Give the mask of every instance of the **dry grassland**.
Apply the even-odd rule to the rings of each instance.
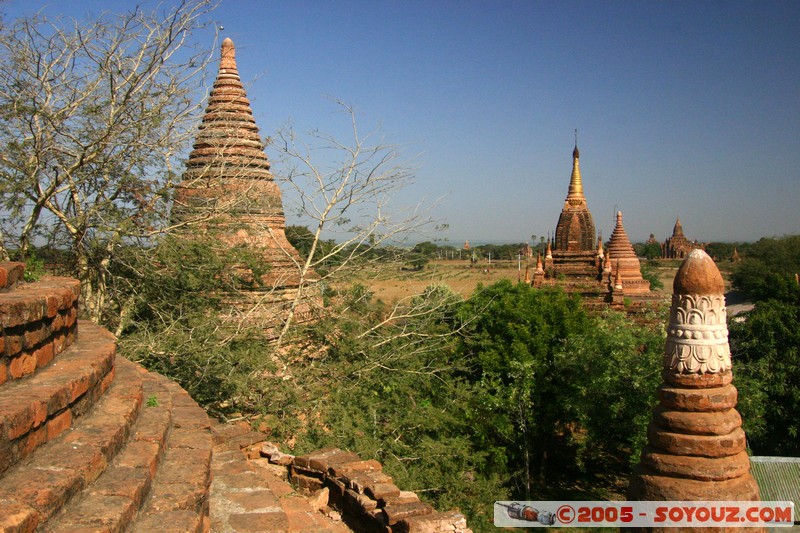
[[[420,271],[402,270],[403,263],[397,262],[385,263],[375,268],[362,270],[353,281],[368,286],[373,293],[373,300],[391,304],[403,299],[420,293],[428,286],[434,284],[444,284],[463,296],[468,298],[479,284],[488,285],[505,278],[515,282],[525,277],[525,263],[519,271],[517,261],[493,261],[490,267],[486,261],[471,265],[467,260],[433,260]],[[665,287],[659,291],[669,295],[672,290],[672,281],[681,261],[665,261],[652,268],[658,275]],[[531,271],[536,265],[531,264]]]

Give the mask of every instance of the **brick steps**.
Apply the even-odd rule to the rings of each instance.
[[[168,433],[171,420],[171,395],[168,389],[160,383],[156,376],[142,373],[139,367],[120,357],[116,361],[118,380],[133,379],[142,383],[142,407],[123,449],[116,455],[102,474],[77,497],[73,498],[44,529],[48,531],[66,531],[84,528],[104,531],[122,531],[134,518],[149,492]]]
[[[0,324],[2,328],[0,339],[0,385],[8,381],[26,378],[41,369],[72,344],[75,337],[79,288],[77,280],[52,277],[35,284],[19,284],[23,274],[23,265],[16,263],[0,263],[0,282],[5,279],[5,285],[0,284]]]
[[[212,444],[208,415],[176,384],[116,355],[116,340],[109,332],[88,322],[76,321],[79,283],[67,278],[46,278],[35,284],[22,283],[23,265],[0,263],[0,488],[0,532],[35,532],[209,531],[210,521],[208,517]]]
[[[144,533],[153,531],[200,532],[209,531],[209,496],[211,481],[212,439],[209,418],[204,410],[178,385],[159,376],[165,388],[171,393],[172,411],[172,420],[164,454],[155,477],[149,497],[144,503],[142,511],[130,530]]]
[[[25,522],[40,528],[75,495],[93,483],[104,471],[109,463],[123,446],[140,411],[143,397],[141,376],[134,367],[120,364],[117,370],[119,380],[115,380],[100,400],[70,428],[66,428],[57,436],[41,446],[35,453],[6,472],[0,482],[0,501],[16,503],[16,507],[25,511],[29,517]],[[15,529],[9,526],[10,531],[25,531],[25,528]]]
[[[117,365],[128,370],[125,374],[136,374],[143,383],[143,406],[125,446],[93,484],[71,501],[55,518],[39,529],[55,532],[101,531],[107,532],[136,531],[195,531],[208,531],[208,496],[210,480],[211,438],[207,414],[179,387],[160,375],[147,373],[137,365],[118,357]]]
[[[10,381],[0,386],[0,475],[21,460],[71,426],[102,395],[113,379],[114,371],[115,340],[111,334],[90,323],[81,323],[81,341],[71,346],[50,364],[24,379]]]
[[[335,448],[328,448],[297,457],[281,453],[272,443],[264,442],[266,435],[251,431],[246,423],[234,424],[215,424],[213,428],[215,444],[212,470],[214,478],[211,489],[211,530],[220,533],[266,532],[295,533],[305,532],[340,533],[351,531],[385,533],[472,533],[460,511],[439,512],[420,500],[414,492],[400,491],[376,460],[362,460],[358,455]]]

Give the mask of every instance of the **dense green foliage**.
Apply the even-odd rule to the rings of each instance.
[[[738,265],[733,274],[733,285],[756,300],[755,309],[731,321],[729,328],[738,386],[741,393],[739,408],[743,415],[751,449],[758,455],[783,455],[796,456],[800,454],[800,426],[797,415],[800,411],[800,298],[800,287],[795,276],[800,270],[800,235],[775,239],[764,238],[753,244],[744,260]]]
[[[650,282],[650,290],[658,290],[663,288],[663,284],[656,271],[652,267],[649,261],[647,262],[642,261],[640,264],[640,271],[643,279]]]
[[[471,415],[480,447],[491,453],[499,470],[506,470],[514,494],[531,499],[533,484],[543,481],[547,473],[547,459],[563,446],[567,427],[575,418],[570,407],[575,396],[573,372],[563,372],[571,357],[565,350],[569,335],[583,335],[588,332],[589,322],[578,301],[565,297],[561,291],[536,291],[525,285],[503,281],[479,291],[461,310],[463,320],[473,320],[469,335],[464,338],[460,349],[470,368],[469,380],[479,385]],[[566,404],[559,401],[570,397]]]
[[[661,245],[656,242],[649,242],[635,245],[636,252],[638,256],[643,257],[649,260],[656,259],[661,257]]]
[[[512,493],[519,498],[542,496],[541,491],[561,483],[571,484],[596,474],[607,474],[619,468],[618,474],[626,471],[625,458],[637,460],[659,376],[658,372],[663,336],[660,332],[634,325],[623,315],[611,312],[601,316],[589,316],[576,298],[567,296],[559,290],[546,291],[504,281],[477,292],[460,311],[475,317],[461,345],[462,355],[472,370],[470,377],[479,387],[473,407],[474,427],[482,449],[495,450],[498,466],[505,466]],[[584,490],[596,490],[596,496],[605,488],[598,485]]]
[[[762,238],[751,246],[746,256],[736,267],[732,276],[732,283],[734,288],[744,292],[756,300],[776,299],[789,302],[800,302],[800,289],[798,285],[796,276],[800,271],[800,235],[780,238]]]
[[[739,409],[743,416],[750,446],[756,455],[800,456],[800,387],[800,304],[770,300],[757,303],[754,309],[745,316],[745,320],[733,320],[730,325],[730,335],[733,351],[737,385],[740,391]]]
[[[312,359],[297,357],[293,370],[296,381],[295,396],[281,394],[287,403],[279,411],[294,414],[273,422],[282,435],[295,434],[298,452],[333,444],[380,460],[404,489],[415,490],[441,509],[457,506],[467,513],[475,531],[489,530],[492,518],[491,501],[504,498],[607,497],[638,457],[659,377],[658,367],[663,340],[661,330],[638,326],[621,314],[588,315],[577,300],[557,290],[545,291],[503,281],[479,290],[465,302],[445,287],[434,286],[395,310],[372,306],[367,289],[356,286],[342,297],[340,319],[317,324],[305,333],[326,346],[324,355]],[[305,425],[295,423],[299,411],[308,409]]]
[[[251,377],[254,371],[269,369],[272,364],[265,354],[266,341],[263,332],[242,324],[238,328],[220,318],[220,311],[227,305],[224,294],[258,285],[263,268],[252,252],[243,247],[228,249],[222,255],[217,248],[219,244],[208,240],[168,237],[146,253],[133,252],[126,258],[123,249],[117,256],[115,279],[127,279],[127,286],[118,288],[118,293],[127,295],[119,327],[121,352],[150,369],[176,380],[199,402],[218,414],[244,408],[252,408],[261,402],[260,387]]]
[[[717,263],[723,263],[731,260],[735,249],[741,257],[747,256],[752,245],[751,243],[743,242],[711,242],[706,244],[705,250]]]

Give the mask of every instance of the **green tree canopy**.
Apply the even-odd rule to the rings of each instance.
[[[800,272],[800,235],[777,238],[762,238],[751,246],[745,259],[738,264],[733,273],[732,278],[733,287],[746,293],[756,300],[778,299],[784,301],[800,302],[800,289],[796,277]]]
[[[737,382],[740,393],[739,409],[742,413],[750,445],[754,453],[761,455],[796,456],[800,455],[800,377],[800,305],[774,300],[758,302],[752,311],[731,321],[729,329]]]

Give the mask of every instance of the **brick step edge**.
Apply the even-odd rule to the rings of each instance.
[[[153,482],[151,491],[141,511],[128,531],[147,533],[154,532],[206,532],[210,531],[209,500],[211,479],[212,437],[209,416],[177,383],[165,379],[164,383],[172,394],[172,421],[164,455]]]
[[[140,366],[118,356],[117,365],[131,366],[141,375],[143,382],[143,406],[125,446],[93,484],[87,488],[41,529],[54,532],[85,531],[124,531],[136,517],[152,487],[152,483],[163,455],[172,421],[172,393],[164,376],[148,373]]]
[[[78,303],[80,288],[79,281],[67,278],[44,278],[41,282],[30,284],[22,284],[6,292],[0,292],[0,383],[25,378],[46,365],[73,343],[77,330]]]
[[[115,337],[97,325],[82,322],[80,340],[68,349],[56,360],[40,371],[26,379],[7,383],[0,388],[0,475],[39,447],[52,440],[68,428],[94,405],[107,389],[114,378]]]
[[[124,363],[119,365],[115,372],[117,377],[100,400],[73,426],[38,449],[32,456],[9,471],[0,481],[0,508],[8,507],[16,510],[10,517],[1,517],[0,531],[29,531],[31,527],[42,525],[69,502],[71,498],[90,485],[101,475],[130,437],[132,428],[139,415],[143,400],[143,380],[136,367]]]

